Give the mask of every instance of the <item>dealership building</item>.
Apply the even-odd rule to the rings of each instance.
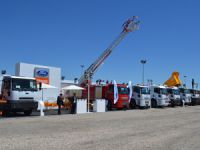
[[[69,85],[74,84],[74,81],[70,80],[61,80],[61,68],[55,67],[45,66],[33,64],[24,63],[20,62],[21,63],[17,63],[15,67],[15,75],[18,76],[23,76],[36,78],[37,81],[40,82],[56,87],[54,88],[45,88],[38,92],[37,100],[42,99],[44,100],[42,101],[55,102],[57,98],[57,97],[62,90],[62,87]]]

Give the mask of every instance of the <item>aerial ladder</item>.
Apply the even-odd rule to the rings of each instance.
[[[98,57],[94,63],[93,63],[85,70],[83,75],[82,75],[78,81],[79,85],[85,86],[87,83],[90,83],[92,78],[94,74],[106,59],[119,44],[125,37],[128,33],[136,30],[139,29],[139,24],[138,17],[136,16],[134,16],[129,19],[122,25],[123,27],[123,29],[119,36],[115,39],[107,49]]]

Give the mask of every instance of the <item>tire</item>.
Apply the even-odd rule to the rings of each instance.
[[[157,101],[154,99],[152,99],[151,102],[151,107],[153,108],[157,108]]]
[[[24,114],[28,116],[32,114],[32,110],[28,110],[24,111]]]
[[[133,98],[130,102],[129,107],[131,109],[136,109],[136,103],[134,99]]]
[[[174,100],[171,100],[171,107],[175,107],[175,103]]]
[[[112,104],[111,100],[108,100],[107,108],[109,112],[110,111],[112,110]]]
[[[6,111],[2,111],[2,116],[5,117],[9,117],[10,116],[10,112],[5,110]]]

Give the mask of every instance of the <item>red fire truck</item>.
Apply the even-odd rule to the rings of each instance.
[[[115,108],[119,108],[128,107],[128,90],[126,86],[127,85],[119,84],[117,85],[118,93],[118,98],[115,104],[114,101],[114,84],[107,84],[102,86],[92,85],[91,82],[92,78],[94,74],[99,68],[105,60],[111,54],[114,49],[124,38],[128,33],[138,29],[139,27],[139,23],[138,18],[137,16],[133,16],[133,17],[127,20],[123,25],[123,29],[119,36],[115,39],[107,49],[98,57],[96,61],[95,61],[85,70],[83,75],[82,75],[78,81],[78,84],[85,88],[86,90],[82,94],[84,98],[88,98],[91,104],[91,101],[100,98],[104,98],[108,100],[109,108],[110,109]],[[89,92],[88,94],[88,90],[89,88]]]

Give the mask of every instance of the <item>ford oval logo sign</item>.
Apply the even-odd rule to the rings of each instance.
[[[48,71],[44,70],[38,70],[37,73],[38,76],[43,77],[48,77],[48,73],[49,75]]]

